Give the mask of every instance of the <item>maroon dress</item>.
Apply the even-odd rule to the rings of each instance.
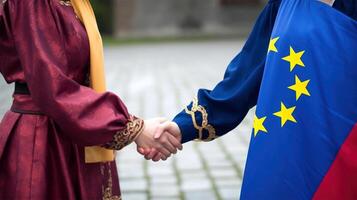
[[[120,148],[130,143],[141,130],[143,125],[142,120],[130,116],[125,106],[117,96],[111,93],[99,94],[87,87],[89,66],[89,44],[85,29],[75,14],[73,9],[68,1],[52,0],[0,0],[0,72],[8,83],[18,82],[27,83],[30,95],[14,95],[12,109],[6,113],[0,124],[0,199],[121,199],[117,171],[115,162],[88,164],[84,163],[84,146],[108,144],[107,147]],[[128,126],[131,128],[128,135]]]

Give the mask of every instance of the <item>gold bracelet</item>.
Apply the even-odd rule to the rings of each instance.
[[[134,116],[130,116],[130,118],[127,124],[126,123],[126,128],[123,130],[118,131],[114,136],[113,141],[110,142],[104,145],[104,147],[109,149],[120,150],[134,141],[142,132],[144,128],[144,120],[141,119]]]
[[[192,107],[190,111],[186,106],[185,111],[186,113],[191,115],[194,127],[198,130],[198,140],[205,141],[211,141],[217,138],[216,133],[216,131],[214,127],[208,123],[208,114],[206,110],[203,106],[199,105],[198,104],[198,99],[196,98],[194,98],[192,103]],[[201,126],[198,125],[195,114],[198,112],[202,115],[202,122]],[[205,139],[203,139],[203,130],[207,130],[208,132],[208,137]]]

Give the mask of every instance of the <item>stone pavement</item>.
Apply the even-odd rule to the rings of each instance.
[[[223,41],[167,43],[111,47],[105,48],[107,71],[107,78],[109,89],[119,95],[126,103],[131,113],[144,118],[163,116],[170,119],[186,105],[195,95],[198,88],[213,88],[216,83],[222,79],[224,71],[229,62],[241,48],[243,41],[233,40]],[[190,142],[184,145],[184,150],[166,161],[157,163],[146,161],[136,153],[136,148],[133,144],[119,152],[117,161],[124,200],[174,200],[178,199],[195,200],[229,200],[238,199],[240,190],[246,155],[251,133],[252,115],[252,110],[239,127],[230,133],[221,138],[209,143]],[[10,105],[12,87],[6,86],[0,77],[0,117]]]

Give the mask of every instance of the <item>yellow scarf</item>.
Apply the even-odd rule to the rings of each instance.
[[[104,60],[102,39],[97,26],[96,18],[89,0],[71,0],[71,2],[75,12],[84,25],[86,29],[89,40],[90,48],[90,80],[91,86],[93,90],[99,93],[105,92],[106,88],[104,70]],[[97,146],[90,147],[85,147],[85,163],[94,163],[112,161],[114,160],[114,151],[105,149]]]

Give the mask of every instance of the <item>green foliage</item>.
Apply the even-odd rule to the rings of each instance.
[[[91,3],[95,12],[99,28],[101,33],[107,35],[111,35],[113,32],[113,25],[114,21],[113,10],[113,0],[91,0]]]

